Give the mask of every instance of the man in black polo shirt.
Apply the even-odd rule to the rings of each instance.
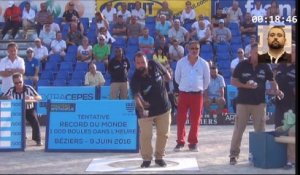
[[[130,68],[130,64],[127,58],[124,57],[123,49],[121,48],[116,48],[115,51],[115,57],[109,61],[108,70],[111,75],[111,84],[110,93],[111,99],[127,99],[128,97],[128,91],[129,87],[128,82],[128,72]]]
[[[274,26],[269,30],[267,39],[268,41],[269,50],[268,52],[261,55],[258,55],[258,62],[261,63],[276,63],[274,64],[281,63],[290,63],[291,61],[291,54],[287,53],[284,49],[284,48],[286,41],[285,32],[283,28],[279,26]]]
[[[295,65],[295,52],[296,46],[294,43],[292,46],[292,62],[287,64],[281,64],[277,67],[276,72],[275,78],[280,90],[282,90],[285,96],[281,99],[277,97],[276,96],[275,107],[275,115],[274,119],[275,127],[276,128],[283,125],[282,121],[284,118],[284,113],[291,109],[295,112],[295,102],[296,98],[295,89],[295,78],[296,74]]]
[[[238,95],[236,101],[236,116],[234,129],[231,142],[230,153],[230,164],[235,165],[239,156],[241,143],[243,134],[247,125],[250,115],[252,116],[254,128],[255,132],[261,132],[265,130],[265,117],[266,113],[265,94],[266,89],[265,84],[268,79],[271,83],[271,87],[274,93],[282,98],[283,94],[278,88],[277,84],[273,78],[273,74],[271,68],[269,64],[258,64],[257,51],[257,46],[256,44],[251,47],[251,57],[247,60],[241,62],[237,65],[235,69],[230,83],[238,88]]]
[[[143,160],[141,167],[146,168],[150,166],[152,158],[153,150],[151,142],[152,138],[152,134],[153,122],[156,126],[157,132],[156,131],[157,137],[155,151],[154,155],[156,164],[162,167],[166,167],[166,162],[162,159],[165,154],[165,149],[170,129],[171,117],[171,105],[168,98],[168,94],[165,85],[165,81],[169,81],[171,77],[168,71],[159,63],[152,60],[147,61],[146,56],[142,52],[138,52],[135,57],[135,63],[136,69],[130,84],[131,90],[136,103],[136,112],[138,117],[138,121],[140,129],[140,149]]]
[[[17,74],[13,74],[12,78],[13,80],[14,86],[9,89],[5,94],[5,96],[9,99],[25,99],[26,105],[26,119],[30,124],[32,128],[32,138],[36,143],[37,146],[41,146],[43,145],[41,140],[40,127],[37,117],[36,110],[35,112],[33,101],[38,101],[42,99],[40,95],[35,91],[33,87],[24,84],[23,75],[19,73],[15,73]]]

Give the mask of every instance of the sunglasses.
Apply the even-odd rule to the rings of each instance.
[[[22,84],[22,81],[17,81],[19,82],[14,82],[15,85],[20,84]]]
[[[189,48],[192,50],[199,50],[201,48],[196,47],[194,48]]]

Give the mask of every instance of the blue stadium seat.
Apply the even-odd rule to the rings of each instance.
[[[73,71],[83,71],[87,72],[88,70],[88,63],[84,62],[77,62],[75,66],[75,70]]]
[[[207,61],[212,60],[213,60],[214,56],[212,52],[200,52],[200,57],[201,57]]]
[[[155,23],[156,21],[155,17],[153,16],[147,16],[145,19],[145,24]]]
[[[70,72],[65,70],[61,70],[57,72],[55,78],[55,79],[59,79],[68,80],[70,79]]]
[[[129,37],[127,42],[127,46],[134,45],[138,45],[138,38],[136,37]]]
[[[84,80],[86,72],[87,71],[74,71],[72,74],[72,75],[71,79],[75,79]]]
[[[40,79],[37,84],[39,86],[51,86],[50,80],[44,79]]]
[[[200,53],[201,51],[201,53],[204,52],[212,52],[213,54],[213,48],[211,44],[202,44],[201,47]]]
[[[25,79],[24,82],[24,84],[28,85],[33,86],[33,80],[29,79]]]
[[[60,64],[59,72],[60,71],[64,71],[73,72],[73,64],[64,64],[69,62],[62,62],[62,64]]]
[[[231,40],[231,44],[242,44],[242,40],[240,36],[233,36]]]
[[[61,62],[62,59],[60,55],[58,54],[51,54],[50,56],[49,54],[48,61],[48,62],[52,62],[57,63]]]
[[[72,62],[72,64],[76,63],[77,59],[77,55],[67,53],[64,58],[64,61],[60,63],[63,64],[63,62]]]
[[[80,19],[80,21],[83,25],[84,29],[84,33],[86,33],[89,27],[89,18],[87,17],[80,17],[79,21]]]
[[[231,54],[227,52],[223,52],[225,53],[217,53],[216,55],[216,59],[217,61],[222,60],[231,60],[232,58]]]
[[[78,79],[72,79],[68,82],[68,86],[82,86],[83,84],[82,80]]]
[[[61,17],[55,17],[54,20],[55,24],[56,22],[61,28],[61,22],[62,24],[63,18]]]
[[[74,45],[70,45],[69,47],[68,45],[67,52],[67,53],[74,54],[76,55],[77,53],[78,46]]]
[[[219,69],[222,70],[226,69],[230,69],[230,62],[231,64],[230,60],[218,60],[217,63]]]
[[[126,39],[123,37],[115,37],[116,41],[112,43],[112,46],[115,47],[120,47],[124,49],[126,48]]]
[[[89,42],[92,46],[93,45],[96,43],[97,43],[97,38],[96,31],[90,30],[87,32],[87,36],[89,40]]]
[[[171,69],[174,71],[175,71],[177,63],[177,61],[172,61],[170,65]]]
[[[43,71],[39,77],[40,80],[48,80],[52,81],[54,76],[52,71],[45,71],[47,70]]]
[[[44,70],[43,71],[43,72],[46,71],[56,72],[58,69],[58,65],[57,67],[58,63],[52,62],[47,62]]]
[[[55,79],[52,84],[54,86],[66,86],[67,84],[66,85],[66,80],[60,79]]]
[[[228,28],[231,30],[239,30],[239,24],[234,22],[230,22],[228,25]]]
[[[98,69],[102,74],[106,74],[106,71],[104,63],[100,62],[96,62],[97,71]]]

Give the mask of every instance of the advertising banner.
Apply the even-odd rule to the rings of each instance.
[[[48,125],[46,131],[46,151],[59,151],[98,152],[138,152],[138,139],[137,118],[135,112],[135,103],[131,100],[85,100],[51,100],[48,112],[49,110]]]
[[[25,126],[24,105],[24,101],[20,100],[0,100],[0,152],[3,151],[24,151],[25,147]]]
[[[52,87],[42,86],[38,88],[38,92],[42,97],[42,101],[40,101],[37,105],[37,113],[40,115],[46,115],[47,113],[46,106],[47,108],[47,101],[56,99],[57,100],[95,100],[96,98],[96,88],[92,86],[80,86],[64,87],[50,86]]]

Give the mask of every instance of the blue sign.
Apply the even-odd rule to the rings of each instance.
[[[0,100],[0,152],[3,151],[24,151],[25,147],[24,139],[25,135],[24,136],[25,131],[24,108],[24,101],[20,100]]]
[[[234,113],[234,109],[233,108],[234,104],[234,100],[237,96],[238,92],[237,93],[237,89],[236,87],[231,85],[227,85],[227,108],[229,113]]]
[[[42,86],[38,88],[38,92],[42,97],[42,101],[40,101],[37,105],[37,113],[40,115],[46,115],[47,113],[47,109],[46,111],[47,105],[47,101],[50,100],[95,100],[96,98],[96,88],[92,86],[80,86],[64,87],[57,87],[53,86],[49,87],[44,87]]]
[[[89,151],[112,152],[138,152],[138,139],[137,118],[135,112],[135,102],[132,100],[79,100],[51,100],[49,108],[48,123],[46,131],[46,151],[76,151],[85,152]]]

